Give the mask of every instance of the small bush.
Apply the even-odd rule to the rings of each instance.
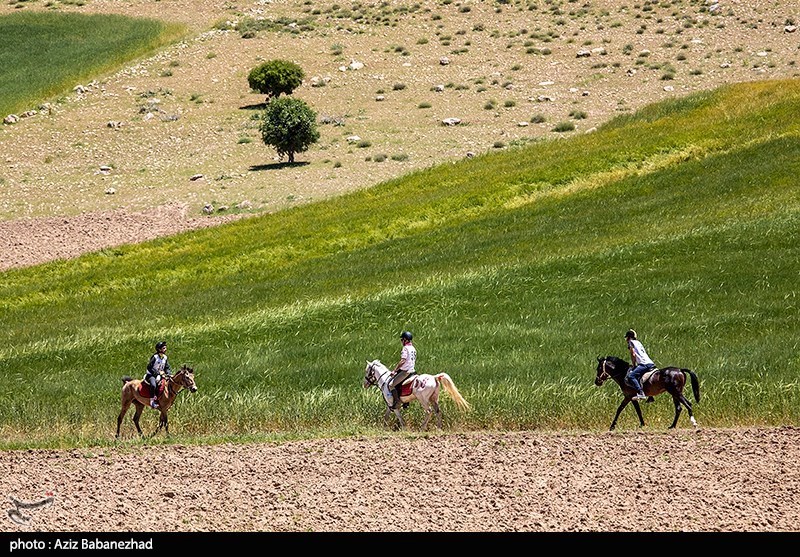
[[[575,125],[571,122],[560,122],[554,127],[552,131],[561,133],[575,130]]]

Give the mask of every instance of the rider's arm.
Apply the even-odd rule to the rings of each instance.
[[[153,374],[153,368],[155,361],[155,356],[151,356],[149,363],[148,361],[147,370],[148,374]]]
[[[403,364],[405,363],[406,359],[404,358],[402,358],[395,367],[392,372],[393,374],[398,372]]]

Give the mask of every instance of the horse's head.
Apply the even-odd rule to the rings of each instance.
[[[365,388],[375,385],[377,381],[376,368],[381,364],[379,360],[375,360],[371,362],[366,360],[366,365],[364,377],[363,386]]]
[[[596,377],[594,382],[597,387],[602,386],[606,380],[610,377],[610,368],[613,368],[613,363],[609,361],[609,357],[597,357],[598,363],[596,370]]]
[[[193,368],[183,365],[178,373],[173,377],[173,381],[183,388],[187,389],[193,393],[197,391],[197,388],[194,377],[194,372]]]
[[[605,357],[597,357],[598,362],[596,370],[596,377],[594,382],[596,386],[602,386],[607,379],[614,377],[627,370],[627,363],[620,359],[612,356]]]

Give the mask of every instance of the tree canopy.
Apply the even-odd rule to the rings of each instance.
[[[264,143],[273,146],[281,157],[288,156],[288,163],[294,163],[294,153],[307,151],[308,147],[319,139],[320,135],[317,129],[316,120],[317,114],[303,100],[291,97],[283,97],[271,101],[267,106],[261,120],[260,129]]]

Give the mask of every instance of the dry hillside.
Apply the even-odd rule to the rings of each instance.
[[[52,111],[29,116],[12,125],[0,125],[0,271],[221,222],[239,215],[267,212],[361,188],[437,163],[534,141],[551,140],[587,132],[616,115],[632,111],[648,103],[740,81],[797,77],[800,37],[794,26],[800,11],[795,1],[682,0],[654,1],[593,0],[328,2],[324,0],[246,0],[241,2],[97,0],[76,3],[13,0],[0,5],[0,15],[17,10],[52,9],[87,13],[112,12],[184,23],[190,32],[181,42],[110,75],[104,75],[51,102]],[[287,58],[302,66],[307,80],[294,92],[318,113],[321,139],[292,166],[283,165],[261,139],[256,122],[264,97],[248,90],[247,73],[262,61]],[[559,133],[553,128],[570,122],[576,129]],[[457,126],[442,125],[447,117],[461,120]]]

